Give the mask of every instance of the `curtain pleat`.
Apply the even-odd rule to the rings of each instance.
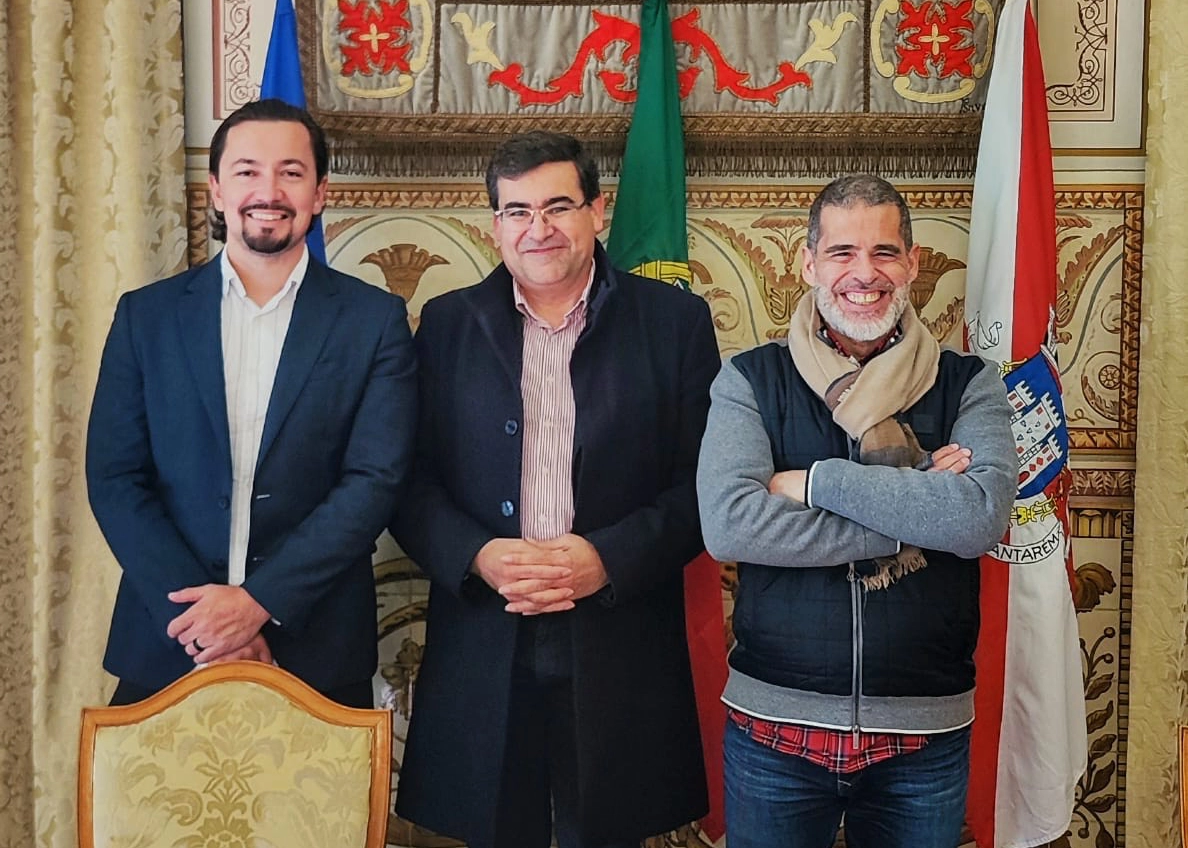
[[[1181,0],[1150,0],[1147,165],[1137,455],[1130,716],[1126,781],[1126,829],[1128,845],[1140,848],[1163,848],[1180,844],[1178,808],[1177,727],[1188,720],[1185,697],[1188,679],[1188,372],[1188,208],[1188,162],[1183,153],[1188,126],[1188,23]]]
[[[185,249],[181,0],[7,0],[0,8],[0,43],[5,45],[0,71],[0,327],[5,342],[0,347],[0,733],[0,846],[76,846],[74,795],[80,708],[106,700],[111,684],[99,665],[119,572],[89,512],[83,475],[86,419],[102,346],[119,293],[180,269]]]

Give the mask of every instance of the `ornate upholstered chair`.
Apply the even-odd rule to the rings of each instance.
[[[256,662],[234,662],[198,669],[147,700],[132,706],[85,708],[82,721],[78,799],[80,848],[266,848],[382,848],[385,842],[391,775],[391,712],[353,709],[333,703],[278,667]]]

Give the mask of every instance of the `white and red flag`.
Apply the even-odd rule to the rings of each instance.
[[[977,656],[976,718],[973,729],[967,818],[979,848],[1032,848],[1063,836],[1070,823],[1076,785],[1086,766],[1085,710],[1078,631],[1070,587],[1072,572],[1067,506],[1069,486],[1068,435],[1054,353],[1054,311],[1057,289],[1055,202],[1045,89],[1037,32],[1027,0],[1006,0],[999,18],[974,187],[967,280],[965,336],[968,348],[1001,365],[1014,411],[1012,422],[1020,466],[1019,489],[1007,537],[981,561],[981,630]]]

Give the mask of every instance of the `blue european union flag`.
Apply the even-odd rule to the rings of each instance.
[[[306,107],[298,48],[296,20],[291,0],[277,0],[262,80],[260,94],[261,99],[276,98],[302,108]],[[320,217],[313,224],[306,238],[308,248],[312,256],[322,262],[326,262],[323,230]]]

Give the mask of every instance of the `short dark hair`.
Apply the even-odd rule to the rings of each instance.
[[[893,185],[881,177],[868,174],[856,174],[837,178],[827,185],[813,201],[809,213],[808,231],[805,243],[809,250],[815,252],[820,236],[820,221],[822,210],[826,207],[851,208],[856,205],[870,206],[893,205],[899,210],[900,219],[899,232],[906,248],[911,248],[913,241],[910,211],[903,197]]]
[[[231,129],[240,124],[253,121],[290,122],[301,124],[308,131],[315,164],[316,179],[319,183],[327,176],[329,169],[329,155],[328,146],[324,132],[307,110],[275,98],[268,98],[247,103],[232,112],[217,128],[210,143],[209,154],[209,172],[217,178],[228,135]],[[226,225],[225,216],[211,205],[208,209],[208,219],[212,237],[219,241],[226,241]]]
[[[568,134],[539,130],[534,130],[512,136],[500,144],[493,153],[486,170],[485,183],[490,205],[493,210],[499,210],[498,183],[499,179],[516,179],[542,165],[555,162],[572,162],[577,169],[584,202],[590,202],[601,195],[600,181],[597,163],[580,141]]]

